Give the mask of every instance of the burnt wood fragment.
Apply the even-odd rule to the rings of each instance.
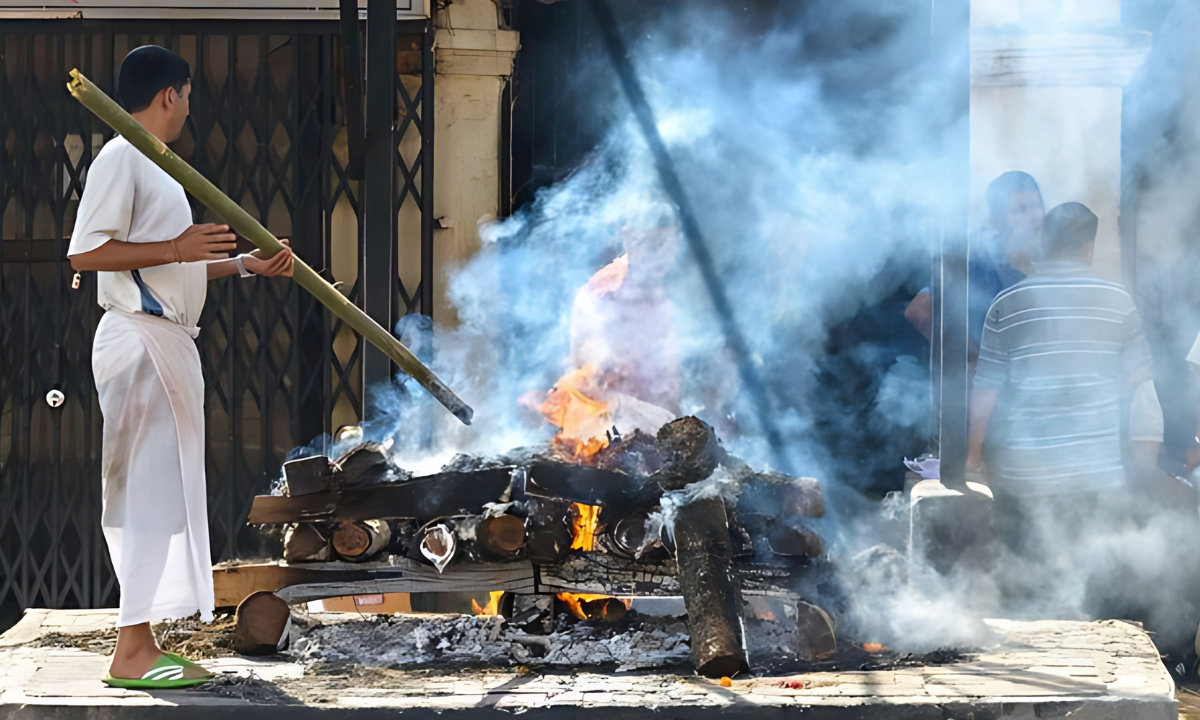
[[[329,490],[333,475],[334,469],[328,458],[324,456],[315,456],[294,460],[284,463],[283,470],[288,495],[294,497],[321,492]]]
[[[800,648],[798,654],[802,660],[811,661],[827,657],[835,653],[837,649],[835,631],[829,615],[819,607],[805,602],[795,603]]]
[[[631,476],[648,476],[662,469],[662,461],[655,437],[636,429],[633,434],[622,436],[597,453],[595,465],[600,469],[621,472]]]
[[[293,526],[289,526],[284,535],[284,560],[290,563],[307,561],[311,562],[328,561],[330,557],[330,542],[327,534],[310,523],[301,523]]]
[[[234,643],[234,650],[243,655],[264,655],[273,654],[283,649],[286,645],[286,635],[289,627],[290,609],[287,603],[272,592],[255,592],[240,603],[236,612],[236,623]]]
[[[694,501],[678,507],[673,524],[679,584],[688,614],[688,625],[691,638],[691,653],[696,672],[707,677],[731,676],[749,670],[744,643],[743,599],[738,579],[734,573],[732,551],[725,505],[719,496]]]

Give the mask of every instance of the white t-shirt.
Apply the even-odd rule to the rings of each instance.
[[[68,255],[77,255],[97,249],[112,239],[134,243],[171,241],[193,224],[191,210],[182,186],[122,137],[116,137],[104,146],[89,168],[69,248]],[[207,286],[207,262],[173,263],[133,271],[98,272],[97,300],[102,307],[132,313],[142,312],[163,317],[186,327],[195,329],[205,301]]]
[[[1142,383],[1135,391],[1131,400],[1129,429],[1130,441],[1163,442],[1164,432],[1164,421],[1162,409],[1156,393],[1153,381],[1148,380]]]

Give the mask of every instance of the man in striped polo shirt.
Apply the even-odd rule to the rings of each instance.
[[[1133,389],[1150,377],[1150,354],[1132,298],[1122,286],[1097,278],[1090,269],[1098,220],[1082,203],[1065,203],[1047,213],[1043,233],[1043,261],[1035,263],[1035,274],[998,295],[987,314],[972,394],[968,470],[983,471],[984,436],[992,450],[986,472],[996,499],[997,522],[1009,548],[1026,559],[1063,558],[1063,544],[1074,545],[1079,533],[1110,516],[1105,511],[1119,505],[1108,501],[1121,495],[1127,483],[1122,456],[1122,417]],[[1000,395],[1005,409],[989,427],[992,411]]]

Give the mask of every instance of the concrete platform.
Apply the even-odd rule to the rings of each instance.
[[[309,674],[297,663],[236,658],[206,662],[214,670],[228,674],[221,695],[198,691],[142,692],[109,689],[100,682],[108,659],[86,650],[35,646],[45,635],[81,633],[113,627],[113,611],[32,611],[15,627],[0,637],[0,718],[262,718],[403,717],[441,719],[522,714],[538,718],[654,719],[748,718],[772,720],[787,718],[971,719],[1176,720],[1178,713],[1174,685],[1148,636],[1137,627],[1121,622],[1043,622],[987,621],[999,642],[966,661],[948,665],[848,672],[824,672],[787,676],[804,687],[779,687],[780,677],[737,678],[729,688],[702,678],[671,673],[619,673],[525,674],[493,669],[426,670],[366,669],[339,674]]]

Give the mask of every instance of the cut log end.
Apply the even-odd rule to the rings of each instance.
[[[524,520],[511,515],[501,515],[495,517],[483,518],[476,530],[476,535],[481,545],[491,553],[502,558],[512,558],[517,556],[526,543],[526,528]]]
[[[260,591],[249,596],[239,605],[236,614],[236,624],[234,644],[235,651],[244,655],[267,655],[276,653],[285,648],[290,618],[290,609],[287,603],[273,593]]]
[[[391,538],[390,526],[382,520],[368,520],[366,521],[345,521],[338,524],[333,533],[333,547],[336,553],[345,560],[360,561],[371,557],[386,548]]]

